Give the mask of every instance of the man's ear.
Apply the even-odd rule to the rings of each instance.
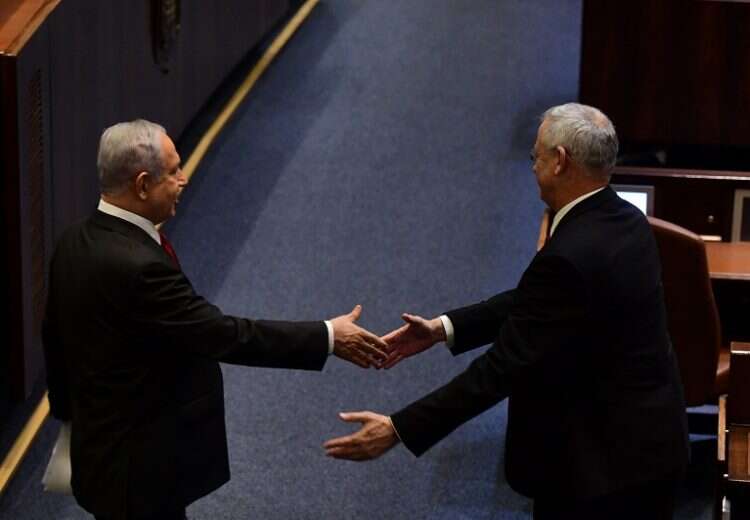
[[[151,180],[148,172],[142,170],[135,178],[135,182],[136,196],[141,200],[146,200],[151,183]]]
[[[563,146],[555,146],[556,159],[556,163],[554,172],[557,176],[566,169],[568,164],[569,158],[567,151]]]

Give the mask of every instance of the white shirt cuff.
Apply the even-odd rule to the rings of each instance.
[[[446,337],[446,344],[450,350],[454,345],[454,330],[453,325],[451,321],[447,315],[440,315],[439,317],[442,322],[445,331]]]
[[[403,442],[397,430],[394,425],[390,416],[387,416],[388,420],[389,421],[394,432],[399,441],[399,442]]]
[[[334,332],[332,323],[328,320],[324,320],[328,333],[328,355],[333,354],[334,350]]]

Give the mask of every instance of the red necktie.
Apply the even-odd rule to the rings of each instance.
[[[169,256],[173,261],[176,267],[180,268],[180,264],[174,249],[170,242],[163,233],[159,232],[161,240],[161,246],[163,249]]]

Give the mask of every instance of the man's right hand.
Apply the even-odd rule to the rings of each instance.
[[[384,368],[391,368],[404,359],[427,349],[439,342],[446,340],[446,335],[442,320],[438,317],[428,320],[418,316],[405,313],[401,317],[407,324],[382,337],[387,344],[388,358],[385,363]]]
[[[349,314],[342,315],[331,320],[334,334],[334,349],[333,354],[340,358],[344,359],[364,368],[372,366],[380,368],[387,357],[386,351],[387,345],[384,340],[357,325],[356,320],[361,316],[362,306],[357,304]]]

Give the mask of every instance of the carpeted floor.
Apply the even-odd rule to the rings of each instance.
[[[539,114],[550,105],[577,98],[581,11],[580,0],[410,0],[324,0],[257,86],[201,166],[180,205],[179,214],[166,228],[196,289],[229,313],[259,318],[324,319],[349,311],[356,302],[365,306],[361,324],[380,334],[397,326],[402,311],[434,315],[514,286],[533,253],[542,206],[528,161]],[[356,464],[325,458],[323,440],[353,430],[335,417],[342,409],[392,412],[449,379],[467,365],[472,356],[455,357],[438,347],[389,371],[365,371],[332,358],[321,374],[224,366],[232,481],[187,509],[192,519],[528,519],[532,505],[508,487],[502,469],[505,417],[504,403],[470,422],[418,460],[400,446],[375,462]],[[0,504],[2,519],[86,519],[71,498],[43,494],[38,483],[56,425],[46,425],[41,441]],[[680,498],[679,519],[710,518],[703,467],[699,467]]]

